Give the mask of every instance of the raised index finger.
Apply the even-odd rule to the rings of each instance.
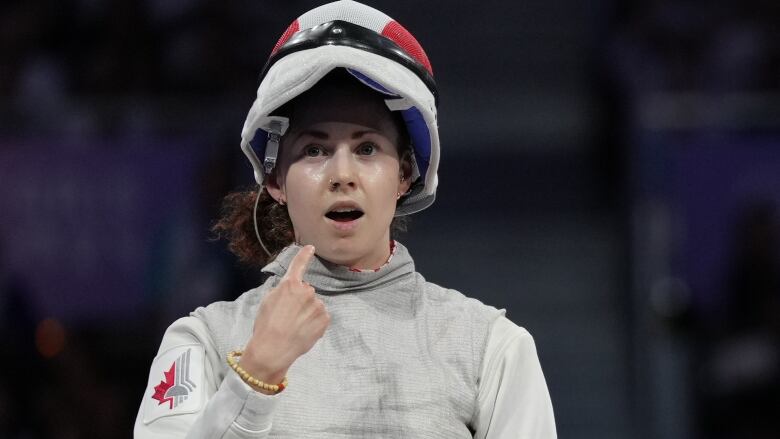
[[[314,254],[315,250],[314,246],[310,245],[306,245],[300,249],[291,262],[284,277],[291,280],[302,281],[305,272],[309,262]]]

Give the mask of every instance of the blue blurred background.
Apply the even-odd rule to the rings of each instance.
[[[710,2],[674,0],[615,1],[533,0],[492,2],[380,0],[367,2],[398,20],[415,34],[430,56],[441,95],[442,158],[439,197],[434,207],[413,217],[409,232],[400,238],[412,251],[419,271],[430,279],[507,310],[509,318],[533,332],[549,386],[561,438],[779,438],[780,422],[780,2],[768,0]],[[321,2],[240,0],[10,0],[0,9],[0,438],[130,438],[137,407],[144,396],[148,369],[166,325],[200,305],[233,297],[261,282],[258,271],[239,267],[222,242],[209,241],[208,229],[226,192],[252,183],[251,169],[239,151],[240,129],[256,90],[258,74],[277,38],[294,18]]]

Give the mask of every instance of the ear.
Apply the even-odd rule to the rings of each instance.
[[[400,160],[399,181],[399,187],[398,192],[404,194],[408,192],[411,186],[412,168],[412,164],[413,156],[411,151],[407,149],[402,156]]]
[[[286,202],[286,198],[285,194],[284,187],[278,183],[277,173],[275,171],[266,177],[265,185],[266,189],[271,196],[273,198],[279,203]]]

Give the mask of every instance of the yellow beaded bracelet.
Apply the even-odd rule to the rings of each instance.
[[[235,350],[228,353],[226,357],[228,365],[242,378],[242,380],[251,385],[276,394],[281,392],[287,387],[288,383],[287,377],[285,376],[282,382],[278,384],[268,384],[252,376],[237,364],[236,358],[242,355],[243,351],[239,350]]]

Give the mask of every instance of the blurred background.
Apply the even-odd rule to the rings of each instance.
[[[441,96],[440,120],[443,153],[437,204],[414,217],[404,241],[425,277],[507,310],[508,316],[534,335],[555,408],[561,438],[779,438],[780,429],[780,3],[773,0],[707,2],[675,0],[614,1],[534,0],[492,2],[377,0],[367,2],[398,20],[420,40],[432,61]],[[0,9],[0,438],[129,438],[151,363],[165,327],[197,306],[234,297],[260,283],[259,271],[240,267],[221,242],[210,241],[208,229],[226,192],[252,183],[252,170],[239,151],[240,128],[254,96],[259,72],[278,37],[295,17],[321,2],[241,0],[9,0]]]

